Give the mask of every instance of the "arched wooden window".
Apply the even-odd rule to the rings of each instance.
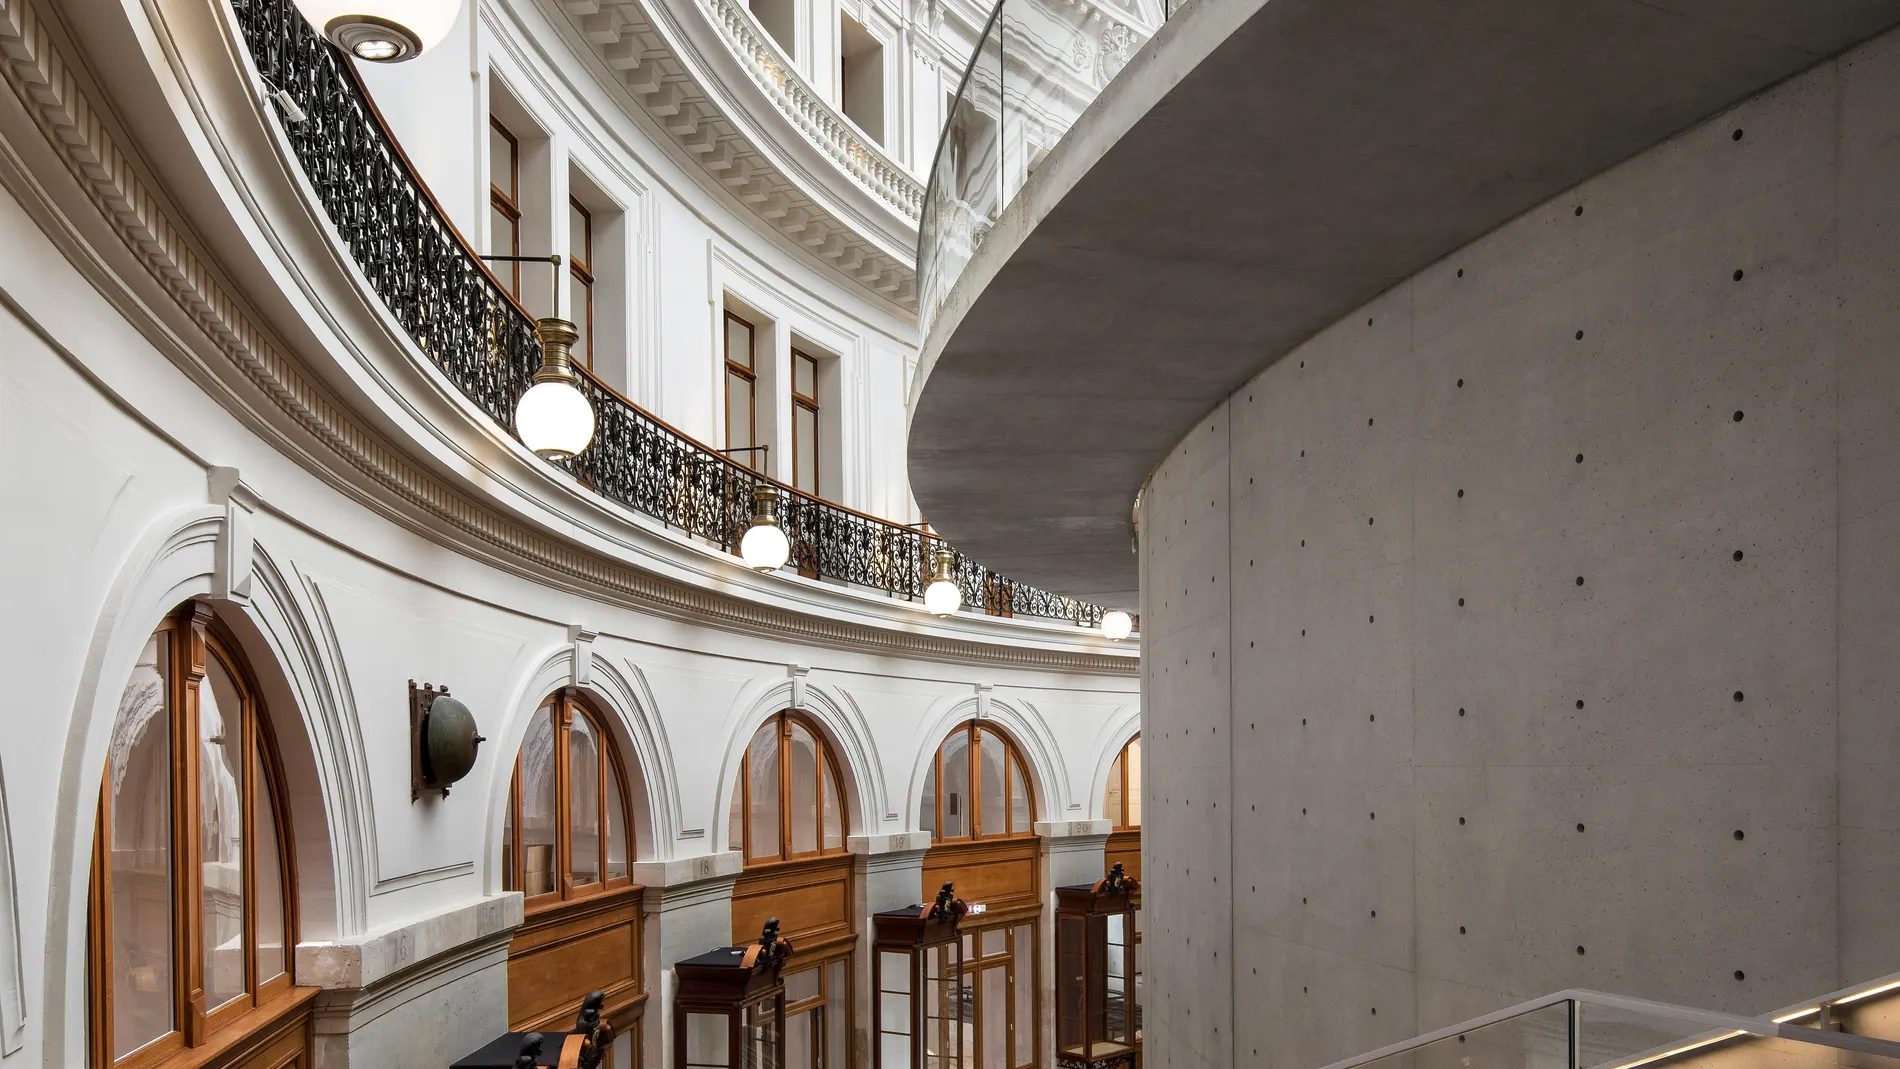
[[[551,694],[536,712],[517,757],[503,833],[504,890],[523,890],[528,909],[631,885],[630,865],[635,853],[628,782],[616,747],[600,718],[570,689]]]
[[[271,1031],[286,1052],[302,1051],[304,1029],[286,1024],[294,1014],[307,1014],[312,990],[292,988],[290,947],[295,945],[297,926],[290,827],[278,758],[252,675],[205,605],[187,604],[150,637],[124,690],[110,741],[95,834],[89,924],[90,1055],[94,1067],[162,1065],[174,1059],[196,1064],[217,1058],[217,1050]]]
[[[771,717],[757,729],[747,748],[729,806],[729,849],[741,851],[747,864],[758,864],[845,853],[847,817],[842,800],[842,777],[833,753],[816,727],[797,712],[785,711]]]
[[[971,720],[953,730],[940,746],[927,773],[920,804],[922,827],[937,841],[1000,838],[1033,834],[1034,806],[1025,763],[1013,741],[992,725]]]
[[[546,1031],[571,1027],[584,998],[595,989],[605,994],[602,1014],[617,1030],[613,1069],[638,1069],[639,1030],[646,1000],[641,962],[641,887],[634,882],[632,864],[636,856],[632,778],[602,712],[579,690],[567,688],[549,695],[535,712],[517,755],[502,833],[503,888],[524,892],[526,917],[509,942],[508,1021],[513,1032]]]
[[[1102,817],[1113,822],[1113,828],[1117,831],[1139,828],[1141,824],[1141,737],[1137,735],[1124,746],[1111,766],[1106,787]]]

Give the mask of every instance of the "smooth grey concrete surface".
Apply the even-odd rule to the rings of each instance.
[[[1808,71],[1550,200],[1352,310],[1237,390],[1175,444],[1154,474],[1142,539],[1145,744],[1146,1060],[1151,1069],[1311,1068],[1552,990],[1580,986],[1753,1015],[1900,970],[1900,790],[1900,376],[1900,30]]]
[[[910,479],[924,514],[963,551],[1021,581],[1116,603],[1132,602],[1137,581],[1128,512],[1140,484],[1165,452],[1235,386],[1365,301],[1521,213],[1669,135],[1900,20],[1897,0],[1468,0],[1423,4],[1401,0],[1222,0],[1186,6],[1081,119],[987,236],[925,343],[910,435]]]

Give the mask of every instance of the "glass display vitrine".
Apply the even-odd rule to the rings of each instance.
[[[1137,1065],[1140,1040],[1136,915],[1139,904],[1139,882],[1127,878],[1117,863],[1105,878],[1093,884],[1057,887],[1056,936],[1056,1055],[1060,1069],[1100,1069]]]
[[[874,986],[878,1035],[874,1050],[874,1069],[966,1069],[964,1042],[963,947],[958,928],[968,907],[955,896],[952,884],[945,882],[933,903],[874,914]]]
[[[785,991],[781,971],[792,952],[789,942],[778,938],[778,920],[768,920],[758,942],[745,946],[724,947],[676,963],[678,986],[675,1002],[675,1069],[783,1069],[785,1062]]]

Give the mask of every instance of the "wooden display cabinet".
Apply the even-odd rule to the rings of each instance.
[[[874,914],[873,969],[877,1038],[874,1048],[874,1069],[966,1069],[974,1060],[965,1049],[963,943],[958,926],[969,908],[955,896],[952,884],[946,881],[933,903]]]
[[[785,991],[781,972],[792,951],[791,944],[779,937],[776,917],[766,923],[757,943],[721,948],[676,963],[678,985],[674,1008],[674,1064],[677,1069],[782,1069],[785,1064]]]
[[[1056,934],[1056,1053],[1059,1069],[1134,1069],[1139,1063],[1140,1031],[1136,922],[1139,905],[1139,882],[1127,878],[1117,863],[1105,878],[1093,884],[1057,887]]]

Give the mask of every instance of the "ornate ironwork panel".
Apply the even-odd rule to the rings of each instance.
[[[542,361],[533,321],[486,270],[436,204],[390,135],[343,56],[311,29],[288,0],[230,0],[258,71],[268,85],[287,94],[305,114],[302,122],[282,124],[304,174],[344,246],[395,319],[447,379],[500,426],[513,434],[513,410]],[[803,575],[915,600],[922,597],[940,539],[927,532],[868,517],[777,483],[667,427],[583,371],[580,385],[597,415],[596,439],[587,451],[561,465],[594,492],[731,553],[751,523],[755,486],[763,482],[777,487],[794,567]],[[955,553],[955,575],[967,606],[998,616],[1032,616],[1098,627],[1101,607],[1015,583]]]

